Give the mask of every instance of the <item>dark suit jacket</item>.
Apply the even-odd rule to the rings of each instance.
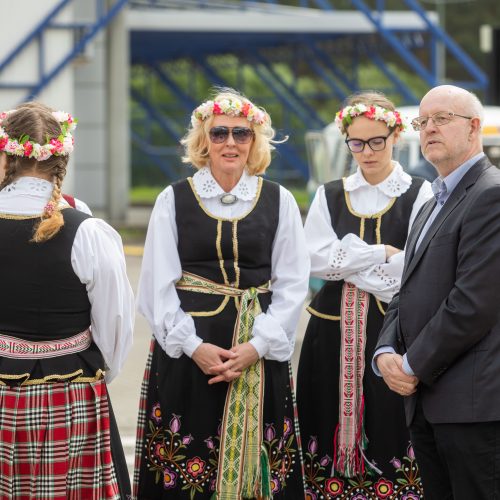
[[[377,346],[391,345],[401,354],[406,352],[409,364],[420,381],[418,391],[426,418],[433,423],[479,422],[500,420],[500,172],[485,156],[469,170],[458,184],[437,216],[415,253],[415,246],[419,235],[436,202],[431,199],[422,209],[414,224],[407,241],[405,264],[400,291],[388,308]],[[417,395],[405,398],[406,419],[408,424],[412,422]]]

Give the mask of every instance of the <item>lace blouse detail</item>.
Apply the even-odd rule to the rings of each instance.
[[[411,176],[406,173],[398,162],[392,161],[394,168],[390,175],[380,183],[374,186],[370,185],[363,176],[360,167],[358,167],[356,172],[345,179],[344,187],[346,191],[350,192],[360,188],[360,187],[367,186],[380,190],[382,193],[391,198],[400,196],[408,190],[412,181]]]
[[[203,167],[196,172],[193,176],[193,184],[198,195],[202,198],[211,198],[219,196],[225,193],[221,186],[217,182],[213,176],[209,167]],[[258,176],[250,176],[245,169],[237,185],[231,190],[231,194],[236,195],[238,199],[246,201],[252,201],[255,197],[257,193],[258,183]]]
[[[5,187],[2,191],[6,193],[17,192],[21,191],[25,193],[38,195],[43,194],[47,194],[52,192],[52,184],[48,181],[43,179],[32,177],[21,177]]]

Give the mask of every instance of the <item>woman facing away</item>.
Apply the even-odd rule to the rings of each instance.
[[[2,277],[0,327],[0,498],[75,500],[84,498],[123,499],[130,495],[130,484],[117,427],[113,417],[106,384],[119,373],[131,345],[134,314],[133,295],[126,275],[125,262],[120,237],[108,224],[72,208],[61,198],[61,189],[73,143],[72,131],[77,123],[69,113],[50,111],[45,105],[28,104],[0,114],[0,168],[6,173],[0,184],[0,273]]]
[[[294,417],[294,402],[289,364],[294,347],[296,326],[308,287],[309,262],[299,210],[292,194],[282,187],[261,177],[270,164],[274,133],[269,115],[233,89],[221,89],[214,98],[201,104],[193,111],[190,128],[182,141],[185,148],[184,160],[198,169],[195,174],[166,188],[157,199],[148,228],[138,294],[138,305],[153,330],[154,337],[145,375],[139,419],[134,494],[138,499],[251,499],[286,498],[303,500],[304,496],[300,442]]]
[[[382,324],[386,305],[399,288],[404,258],[403,249],[411,225],[419,209],[432,195],[430,184],[422,179],[410,177],[392,157],[393,147],[405,127],[391,100],[377,92],[362,92],[350,97],[346,106],[337,113],[336,121],[358,166],[354,175],[319,186],[307,217],[305,228],[313,276],[327,280],[308,308],[311,315],[303,342],[298,371],[297,400],[301,433],[305,446],[304,457],[308,499],[330,498],[415,500],[423,497],[418,471],[405,422],[402,398],[387,389],[369,367],[365,368],[365,359],[370,359]]]

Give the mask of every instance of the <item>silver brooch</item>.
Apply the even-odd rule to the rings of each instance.
[[[235,203],[236,203],[237,199],[238,199],[236,195],[230,193],[226,193],[222,195],[221,195],[219,199],[221,204],[226,205],[231,205]]]

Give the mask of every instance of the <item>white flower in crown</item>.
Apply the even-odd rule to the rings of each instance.
[[[191,117],[191,123],[193,127],[198,123],[203,121],[213,115],[241,116],[246,117],[248,121],[261,125],[267,120],[267,114],[262,110],[258,108],[249,102],[245,102],[245,103],[238,99],[231,99],[225,98],[215,101],[207,101],[203,103],[194,110]]]
[[[372,120],[382,121],[386,123],[388,127],[398,127],[404,132],[406,125],[398,111],[391,111],[376,105],[372,105],[368,106],[364,104],[360,103],[353,106],[347,106],[337,112],[335,118],[335,123],[343,133],[350,124],[351,124],[353,119],[362,115]]]
[[[64,137],[63,142],[63,149],[66,154],[73,152],[74,148],[74,141],[72,136],[70,132]]]

